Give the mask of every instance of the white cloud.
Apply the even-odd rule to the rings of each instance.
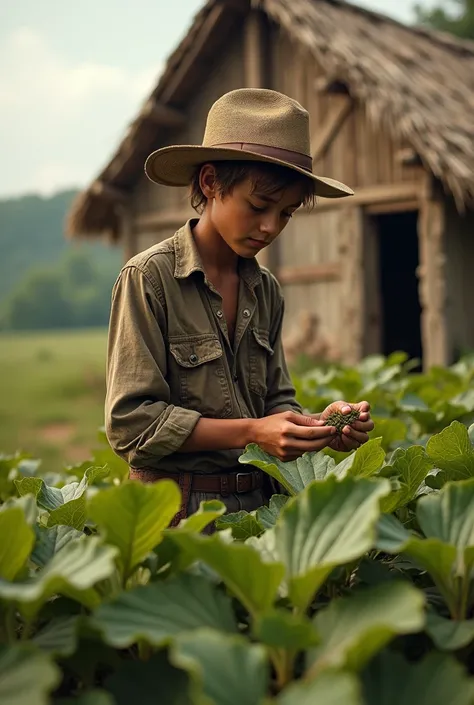
[[[0,152],[3,156],[0,174],[0,195],[35,190],[45,193],[70,185],[83,185],[100,170],[117,145],[124,131],[153,87],[159,75],[159,66],[134,71],[117,66],[87,62],[73,64],[54,52],[40,33],[27,26],[10,33],[0,50],[0,64],[2,76],[0,87],[0,111],[2,126],[0,137]]]

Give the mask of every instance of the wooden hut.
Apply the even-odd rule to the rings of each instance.
[[[320,200],[315,209],[300,211],[273,245],[261,254],[262,263],[272,270],[283,286],[286,300],[285,334],[301,336],[329,356],[352,364],[367,354],[402,349],[414,356],[422,356],[425,367],[450,363],[462,352],[474,350],[474,207],[474,44],[431,31],[408,27],[340,0],[209,0],[196,16],[188,32],[169,59],[161,77],[111,159],[95,181],[77,199],[68,215],[67,232],[70,237],[106,237],[123,246],[124,260],[172,234],[193,213],[186,202],[186,190],[156,186],[145,177],[143,167],[146,156],[157,147],[175,143],[201,143],[208,108],[224,92],[241,87],[265,87],[281,91],[302,102],[310,112],[316,171],[348,183],[356,192],[350,199]]]

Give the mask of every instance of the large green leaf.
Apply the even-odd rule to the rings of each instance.
[[[54,656],[70,656],[76,650],[78,639],[77,628],[78,630],[78,616],[68,616],[54,619],[49,622],[33,637],[32,642],[42,650]]]
[[[420,487],[426,477],[433,467],[433,462],[427,455],[425,449],[421,446],[413,446],[406,449],[397,449],[394,453],[390,465],[384,468],[384,472],[385,476],[391,475],[397,477],[400,487],[398,490],[393,492],[387,497],[382,500],[381,505],[382,511],[389,513],[407,504],[415,498]]]
[[[178,526],[181,529],[185,529],[190,532],[200,533],[205,528],[214,521],[215,521],[226,512],[226,507],[224,503],[218,500],[201,501],[198,511],[181,520]]]
[[[35,539],[35,535],[33,530],[27,521],[24,512],[20,506],[13,506],[0,512],[0,578],[7,580],[13,580],[25,564],[31,552]]]
[[[380,512],[379,507],[380,499],[390,492],[390,483],[384,479],[373,480],[348,477],[340,481],[330,476],[326,481],[311,484],[297,497],[290,500],[283,510],[274,530],[276,548],[286,567],[290,598],[295,606],[304,611],[333,568],[360,557],[374,545],[376,534],[375,528]]]
[[[218,532],[210,536],[202,536],[188,533],[179,529],[168,531],[169,536],[182,548],[196,559],[203,561],[215,571],[233,593],[254,616],[265,611],[273,604],[279,586],[284,574],[284,568],[282,564],[274,562],[265,562],[259,552],[248,544],[239,542],[231,543],[224,537],[227,532]]]
[[[162,541],[154,550],[156,556],[152,570],[155,574],[162,574],[164,571],[170,574],[186,570],[194,561],[193,556],[188,553],[171,540],[169,535],[164,535]],[[225,513],[226,507],[221,501],[215,500],[201,502],[198,511],[191,515],[180,521],[178,528],[189,533],[200,533],[208,526],[214,522]]]
[[[163,480],[153,484],[145,484],[138,482],[126,482],[121,485],[102,490],[90,499],[87,512],[104,533],[107,541],[119,549],[119,566],[125,581],[138,565],[161,541],[163,532],[179,509],[181,500],[179,488],[173,480]]]
[[[300,681],[289,686],[277,697],[275,702],[279,705],[363,705],[360,683],[353,674],[343,673],[325,673],[311,681]]]
[[[267,692],[269,672],[265,649],[260,645],[250,645],[247,640],[239,636],[229,636],[207,629],[199,629],[192,633],[185,633],[178,636],[171,647],[170,659],[174,665],[189,672],[197,687],[208,700],[198,700],[196,702],[217,705],[260,705]]]
[[[323,480],[328,476],[336,473],[336,465],[334,460],[322,452],[316,453],[306,453],[295,461],[289,462],[283,462],[268,454],[255,444],[250,444],[239,458],[239,463],[254,465],[276,479],[291,495],[296,495],[304,489],[307,485],[315,480]]]
[[[90,608],[96,607],[101,602],[100,597],[94,588],[95,584],[111,575],[115,569],[114,561],[117,550],[112,547],[102,545],[97,537],[84,538],[69,543],[67,549],[56,554],[48,565],[28,581],[13,583],[0,580],[0,598],[17,603],[19,609],[26,619],[32,619],[47,599],[56,594],[61,594],[71,597]]]
[[[474,701],[474,679],[468,676],[464,667],[449,656],[433,652],[416,664],[410,664],[399,654],[385,652],[374,659],[364,674],[363,682],[366,705],[448,705],[471,705]]]
[[[434,462],[436,466],[448,474],[449,479],[456,480],[463,480],[474,476],[474,451],[469,438],[468,430],[465,425],[455,420],[454,422],[440,433],[431,437],[427,445],[427,452],[429,456]]]
[[[336,473],[338,477],[344,477],[348,474],[355,477],[369,477],[377,473],[382,467],[385,457],[385,452],[381,445],[382,438],[374,438],[361,446],[344,460],[337,465]]]
[[[242,511],[227,514],[219,518],[216,522],[216,528],[219,530],[231,529],[233,537],[237,540],[245,540],[253,536],[258,536],[262,533],[264,529],[255,516],[247,511],[242,510]]]
[[[270,499],[269,505],[258,508],[256,514],[258,520],[264,529],[272,528],[276,523],[277,520],[280,515],[281,511],[289,499],[288,495],[273,495]]]
[[[30,559],[38,566],[43,567],[53,558],[53,556],[61,550],[71,541],[81,538],[83,534],[70,526],[56,526],[50,529],[35,525],[36,542]]]
[[[262,643],[273,648],[279,648],[295,652],[306,649],[318,643],[318,636],[311,621],[307,617],[300,615],[296,615],[287,610],[281,609],[274,609],[267,612],[257,619],[254,626],[255,637]]]
[[[322,641],[308,656],[308,665],[312,674],[317,674],[328,669],[342,669],[359,670],[396,635],[415,633],[423,629],[425,622],[424,609],[425,601],[423,593],[408,583],[400,582],[388,582],[360,591],[349,597],[335,600],[328,607],[317,613],[314,619],[315,630]]]
[[[15,507],[21,509],[25,517],[25,519],[28,525],[34,527],[38,517],[38,510],[35,499],[32,495],[27,495],[20,497],[10,497],[2,504],[0,504],[0,512],[3,512]]]
[[[134,702],[138,705],[196,705],[196,699],[191,700],[190,692],[190,678],[186,672],[172,665],[169,661],[167,652],[163,650],[153,653],[147,661],[139,661],[123,660],[119,670],[105,680],[105,687],[113,694],[116,705],[130,705]]]
[[[451,564],[449,573],[444,569],[442,590],[448,602],[453,617],[462,620],[467,616],[467,610],[470,605],[468,597],[474,564],[474,478],[464,481],[450,482],[438,493],[434,493],[419,500],[417,507],[417,519],[423,533],[433,541],[443,542],[444,548],[442,553],[447,555],[447,549],[455,549],[456,555],[455,559]]]
[[[474,641],[474,619],[458,621],[447,619],[430,611],[427,616],[427,623],[426,630],[437,648],[442,651],[455,651],[465,647]]]
[[[167,581],[136,588],[130,591],[121,593],[113,602],[101,605],[95,613],[92,619],[93,624],[101,630],[107,643],[118,648],[125,648],[143,639],[153,646],[159,646],[181,632],[203,627],[209,627],[220,631],[237,632],[237,627],[233,613],[231,600],[203,577],[182,574]]]
[[[81,481],[67,484],[60,488],[49,486],[40,478],[29,477],[14,481],[20,495],[33,494],[39,506],[49,511],[53,511],[62,505],[66,503],[79,498],[86,492],[88,486],[99,478],[106,477],[109,472],[107,468],[89,467],[85,472]]]
[[[420,499],[417,505],[417,518],[424,535],[430,538],[435,538],[455,546],[460,552],[470,547],[474,547],[474,479],[449,483],[438,493],[434,493]]]
[[[378,533],[376,544],[379,550],[396,555],[400,553],[404,553],[414,560],[416,564],[428,572],[436,583],[441,593],[452,611],[456,613],[456,603],[458,592],[458,588],[453,569],[457,554],[456,547],[445,543],[437,539],[431,539],[419,538],[406,530],[400,522],[392,515],[383,515],[378,524]]]
[[[79,531],[82,531],[84,527],[86,519],[86,497],[84,493],[82,496],[72,500],[51,511],[47,523],[48,527],[53,527],[59,525],[71,527]]]
[[[429,572],[445,599],[453,618],[459,620],[465,619],[470,605],[469,595],[473,593],[470,587],[474,565],[474,478],[466,481],[448,482],[440,492],[421,497],[417,504],[417,520],[426,538],[419,538],[407,531],[393,517],[385,518],[379,523],[377,545],[382,550],[393,553],[403,552],[408,555]]]
[[[59,668],[51,661],[47,655],[42,653],[30,645],[24,645],[4,646],[0,645],[0,704],[5,705],[47,705],[49,701],[49,694],[59,682],[61,676]]]

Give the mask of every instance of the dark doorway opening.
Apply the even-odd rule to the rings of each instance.
[[[417,270],[419,263],[418,234],[417,227],[418,211],[403,212],[378,215],[374,216],[378,235],[378,261],[380,301],[381,335],[382,354],[388,355],[395,351],[402,351],[407,353],[411,359],[416,358],[422,359],[421,318],[421,308],[419,297]]]

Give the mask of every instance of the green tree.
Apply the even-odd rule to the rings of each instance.
[[[445,2],[430,9],[428,9],[418,3],[415,8],[418,21],[435,29],[448,32],[464,39],[474,39],[474,0],[451,0],[451,2]]]
[[[84,278],[90,274],[90,265],[81,266],[87,253],[90,262],[104,275],[108,276],[110,271],[116,274],[122,263],[123,253],[120,247],[92,238],[78,241],[66,239],[64,232],[64,224],[67,213],[78,192],[72,190],[60,192],[50,197],[31,195],[16,198],[0,199],[0,309],[17,285],[31,269],[41,267],[51,267],[60,263],[69,252],[73,252],[72,276],[77,276],[85,284]]]
[[[74,248],[66,254],[64,261],[64,276],[69,286],[73,288],[78,287],[88,286],[94,283],[97,277],[93,262],[89,253],[81,249]]]
[[[5,319],[6,327],[12,330],[60,328],[70,327],[74,320],[74,312],[73,307],[64,287],[61,274],[53,270],[44,270],[38,269],[27,275],[14,292],[7,303]]]
[[[48,268],[41,266],[34,267],[23,277],[19,279],[15,288],[0,308],[0,330],[23,330],[69,328],[104,326],[108,324],[112,289],[117,273],[114,266],[97,264],[90,251],[73,251],[65,254],[58,263]]]

